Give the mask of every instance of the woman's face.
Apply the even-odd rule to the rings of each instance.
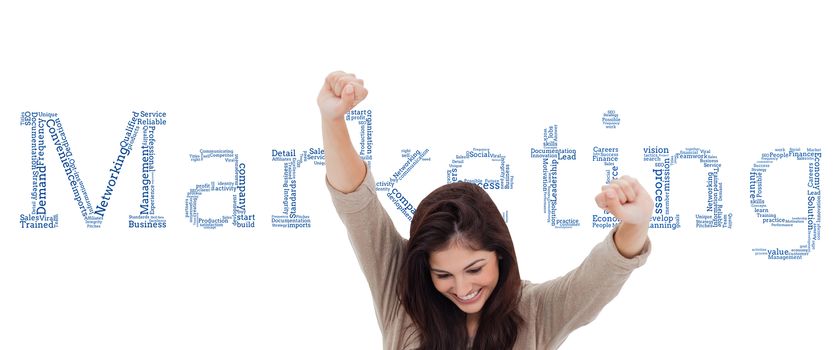
[[[478,313],[482,308],[496,286],[499,278],[498,258],[495,252],[483,250],[473,250],[455,240],[444,249],[430,253],[429,263],[431,270],[431,278],[437,290],[449,299],[463,311],[468,314]]]

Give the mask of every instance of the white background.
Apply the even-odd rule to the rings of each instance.
[[[682,214],[683,229],[651,231],[654,253],[595,322],[572,333],[562,348],[578,349],[703,348],[834,349],[836,247],[830,215],[834,153],[828,121],[835,118],[837,12],[824,2],[651,1],[497,5],[484,2],[424,2],[414,5],[311,1],[294,5],[254,3],[94,2],[30,2],[0,5],[0,127],[4,158],[0,245],[0,349],[180,349],[379,348],[380,338],[368,289],[323,183],[324,168],[307,163],[300,171],[300,212],[312,216],[312,229],[272,229],[269,219],[280,210],[281,163],[271,161],[270,150],[321,146],[316,96],[327,73],[340,68],[364,78],[371,95],[359,108],[374,110],[373,173],[382,181],[401,166],[400,149],[430,149],[430,162],[421,163],[398,188],[414,203],[445,180],[445,171],[454,157],[478,146],[506,155],[514,177],[514,189],[491,192],[501,210],[508,210],[523,278],[538,282],[560,276],[580,262],[606,231],[590,228],[595,195],[603,179],[601,163],[590,162],[592,146],[620,146],[621,170],[652,186],[651,164],[642,161],[643,146],[709,148],[721,161],[725,211],[733,213],[734,229],[695,229],[693,216],[703,208],[704,174],[697,162],[681,162],[673,171],[673,210]],[[29,210],[29,129],[18,125],[21,111],[59,112],[90,196],[101,195],[126,122],[134,110],[166,111],[169,124],[157,130],[157,207],[170,226],[163,230],[127,230],[127,216],[134,213],[139,199],[139,160],[131,155],[100,230],[86,229],[53,152],[50,156],[49,211],[61,214],[59,230],[21,230],[17,216]],[[823,238],[812,254],[799,261],[774,262],[750,253],[753,247],[782,248],[805,242],[805,226],[782,230],[761,224],[748,202],[748,173],[761,154],[780,147],[822,147]],[[199,183],[229,179],[230,169],[220,162],[191,163],[188,156],[202,149],[234,148],[248,168],[248,214],[256,214],[257,228],[206,230],[191,226],[184,216],[185,194]],[[541,148],[543,128],[558,124],[560,145],[577,149],[579,160],[560,163],[560,215],[580,218],[581,227],[563,231],[550,227],[541,209],[541,161],[529,157],[530,148]],[[780,160],[765,177],[768,206],[780,216],[805,216],[806,163]],[[202,197],[199,208],[205,217],[229,212],[229,194]],[[616,130],[605,130],[599,118],[608,109],[615,109],[623,122]],[[409,223],[380,195],[400,230],[406,234]]]

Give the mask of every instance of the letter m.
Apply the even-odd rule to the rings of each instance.
[[[122,170],[134,146],[136,138],[141,134],[143,153],[153,152],[155,127],[162,125],[153,126],[148,119],[135,112],[125,128],[120,134],[119,141],[112,144],[117,150],[116,157],[108,159],[110,163],[98,169],[108,169],[104,189],[101,196],[91,198],[77,167],[77,158],[69,141],[68,136],[57,113],[33,112],[21,112],[20,125],[29,127],[31,134],[31,155],[32,189],[30,193],[31,209],[29,213],[20,215],[21,227],[44,228],[58,228],[58,214],[49,212],[55,210],[47,189],[47,173],[52,178],[52,169],[47,167],[47,154],[54,151],[61,166],[61,171],[55,173],[56,177],[65,179],[69,185],[73,200],[73,206],[78,208],[88,228],[100,228],[111,199],[119,182],[135,180],[126,176],[121,179],[120,175],[125,174]],[[144,161],[143,166],[135,168],[152,172],[143,174],[146,179],[146,188],[153,190],[154,186],[147,186],[149,177],[153,178],[153,157],[143,157],[152,160]],[[137,188],[142,188],[141,182],[136,182]],[[153,200],[156,196],[145,194]],[[147,211],[144,216],[155,214]],[[163,217],[155,216],[158,220]]]

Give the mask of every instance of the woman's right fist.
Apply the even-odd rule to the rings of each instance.
[[[364,86],[363,80],[356,78],[354,74],[346,73],[342,71],[336,71],[327,76],[317,99],[318,104],[323,120],[333,120],[341,118],[367,96],[368,92]]]

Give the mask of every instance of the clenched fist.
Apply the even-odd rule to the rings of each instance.
[[[356,78],[354,74],[346,73],[342,71],[336,71],[327,76],[317,99],[318,105],[320,109],[321,115],[324,120],[332,120],[341,118],[367,96],[368,92],[364,86],[363,80]]]
[[[617,218],[623,222],[628,224],[643,225],[648,225],[653,209],[653,205],[651,197],[635,178],[627,176],[623,176],[618,179],[614,179],[608,185],[602,186],[601,192],[595,197],[595,201],[600,208],[607,210]]]

